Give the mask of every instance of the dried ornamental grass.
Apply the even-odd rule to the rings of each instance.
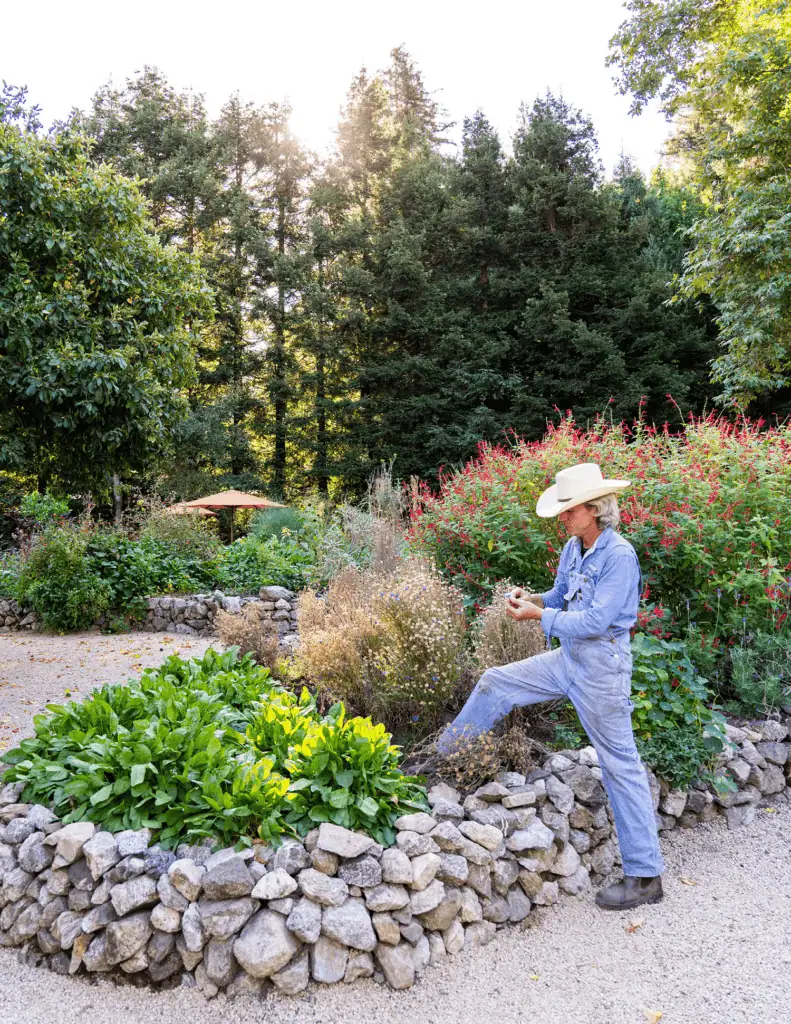
[[[240,656],[250,653],[258,664],[275,671],[279,658],[279,641],[275,625],[267,618],[262,618],[261,609],[254,604],[247,604],[240,613],[230,613],[226,611],[219,611],[216,618],[216,624],[220,638],[224,645],[238,647]]]
[[[333,580],[323,601],[310,592],[302,598],[300,618],[301,643],[299,657],[304,675],[315,685],[350,703],[359,712],[402,721],[412,718],[426,727],[436,720],[449,703],[466,674],[465,623],[461,593],[444,582],[432,568],[424,563],[405,560],[391,573],[349,570]]]
[[[492,602],[478,617],[473,626],[473,649],[476,668],[482,673],[492,667],[518,662],[546,651],[546,638],[540,623],[536,620],[520,622],[508,616],[506,596],[513,586],[509,580],[499,582],[494,590]],[[528,584],[522,584],[526,589]]]

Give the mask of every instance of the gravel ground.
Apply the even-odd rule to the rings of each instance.
[[[489,1018],[501,1024],[641,1024],[662,1019],[663,1024],[786,1024],[791,1018],[791,807],[760,813],[753,825],[729,833],[721,822],[667,835],[662,844],[667,863],[664,902],[626,915],[599,911],[587,895],[529,915],[527,929],[504,929],[488,947],[457,956],[429,971],[411,991],[395,993],[371,981],[328,987],[314,987],[294,999],[272,996],[262,1002],[228,1002],[223,995],[208,1004],[197,991],[182,989],[156,993],[103,979],[65,978],[24,965],[15,951],[0,950],[0,1021],[11,1024],[136,1024],[149,1019],[161,1024],[246,1024],[253,1021],[283,1024],[347,1024],[363,1020],[384,1024],[460,1024]],[[83,634],[72,638],[0,636],[0,717],[21,735],[29,730],[30,717],[46,703],[107,680],[127,677],[137,668],[157,663],[163,649],[198,654],[209,642],[147,635],[104,637]]]

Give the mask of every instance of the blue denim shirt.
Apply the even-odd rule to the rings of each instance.
[[[541,595],[545,604],[540,621],[548,639],[552,636],[558,637],[565,648],[564,640],[596,638],[613,640],[627,637],[636,620],[642,588],[642,579],[637,555],[630,542],[607,527],[583,558],[580,539],[572,536],[563,548],[554,586],[551,590]],[[567,610],[562,611],[565,601]]]

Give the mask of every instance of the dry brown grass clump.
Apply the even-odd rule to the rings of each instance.
[[[439,719],[466,674],[467,658],[464,646],[465,623],[461,593],[444,581],[433,568],[420,561],[405,559],[386,572],[348,570],[333,580],[324,600],[309,592],[302,596],[300,608],[301,644],[298,655],[306,679],[344,701],[357,712],[382,719],[390,725],[416,718],[423,727]]]
[[[491,604],[478,617],[473,627],[473,648],[476,667],[481,674],[489,668],[523,660],[546,651],[546,637],[538,620],[518,622],[506,614],[506,595],[514,586],[508,581],[502,581],[496,585]]]
[[[279,660],[279,644],[277,631],[270,619],[263,618],[259,607],[252,603],[245,606],[240,613],[232,613],[225,611],[219,611],[216,618],[216,623],[220,639],[225,646],[238,646],[241,655],[251,653],[259,665],[266,667],[274,674]]]

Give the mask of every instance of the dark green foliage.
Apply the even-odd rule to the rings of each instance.
[[[185,406],[179,389],[189,382],[192,368],[190,341],[194,321],[208,312],[205,281],[195,260],[159,243],[136,185],[109,168],[91,163],[89,141],[68,125],[46,136],[39,134],[35,114],[24,110],[24,94],[6,88],[0,97],[0,383],[0,464],[38,474],[41,491],[49,479],[103,489],[112,472],[149,467]]]
[[[5,582],[11,593],[22,605],[32,608],[43,625],[47,628],[61,632],[90,628],[99,616],[110,608],[113,592],[110,584],[94,572],[86,555],[86,539],[75,530],[58,529],[46,532],[37,538],[13,577]]]
[[[165,848],[209,836],[222,846],[257,837],[275,842],[284,830],[305,833],[316,821],[330,821],[367,831],[384,844],[394,841],[393,821],[405,809],[425,809],[425,792],[398,771],[398,751],[383,728],[365,719],[346,720],[340,704],[322,719],[306,690],[299,697],[279,687],[264,670],[233,649],[221,655],[209,649],[201,660],[185,661],[175,656],[126,685],[103,686],[81,703],[48,706],[48,713],[35,718],[35,735],[4,755],[5,779],[25,782],[24,798],[49,804],[65,823],[89,819],[108,831],[150,827]]]
[[[634,702],[633,725],[641,755],[654,771],[676,788],[686,788],[693,780],[707,775],[716,756],[727,744],[723,716],[706,704],[712,698],[706,687],[706,681],[698,676],[682,641],[669,642],[649,635],[637,633],[632,642],[633,665],[632,684],[632,698]]]

